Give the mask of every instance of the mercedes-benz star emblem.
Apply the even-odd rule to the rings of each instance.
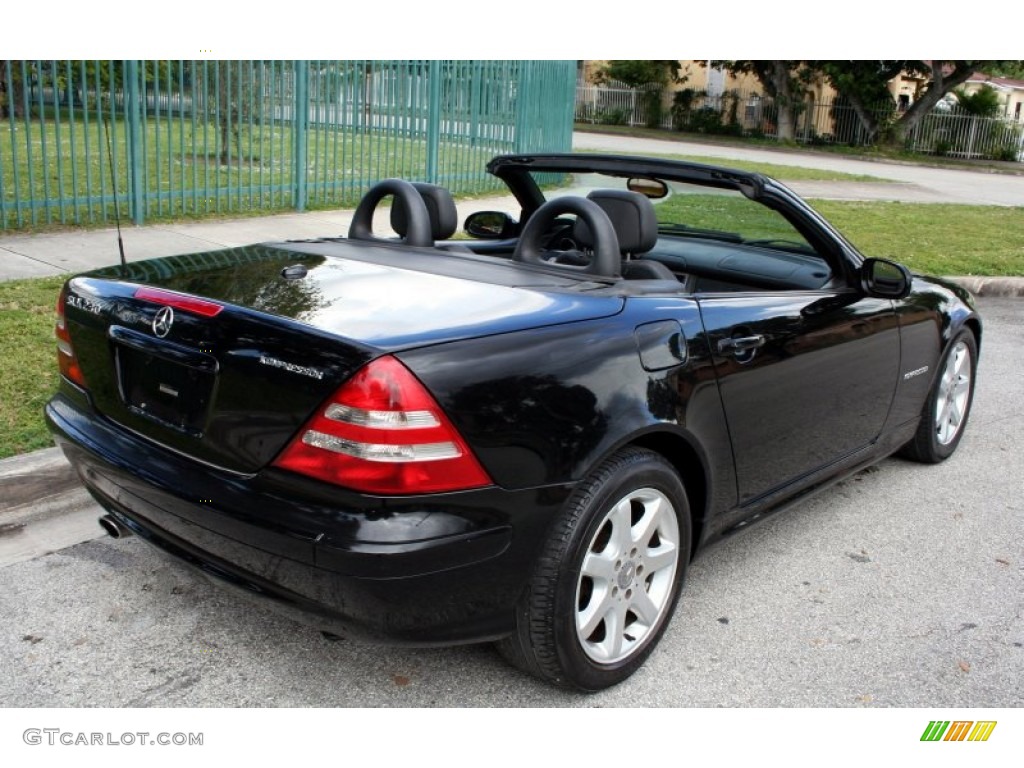
[[[172,327],[174,320],[174,313],[171,307],[165,306],[157,312],[152,322],[152,329],[155,335],[160,338],[166,337]]]

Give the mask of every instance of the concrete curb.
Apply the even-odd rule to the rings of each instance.
[[[40,450],[0,460],[0,517],[7,519],[14,511],[30,504],[36,503],[53,496],[57,496],[81,487],[70,465],[58,447]]]
[[[59,448],[51,448],[0,460],[0,567],[36,558],[105,535],[96,521],[103,512],[78,480],[77,476]]]
[[[1024,297],[1024,277],[995,277],[973,276],[957,276],[944,278],[970,291],[973,295],[983,297]]]

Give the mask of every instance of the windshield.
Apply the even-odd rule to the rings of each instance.
[[[775,249],[815,255],[814,249],[794,226],[778,212],[746,197],[740,191],[667,180],[668,194],[658,199],[651,199],[661,234],[765,246]],[[595,189],[627,189],[627,178],[596,173],[557,174],[536,174],[535,179],[547,199],[563,195],[586,196]]]

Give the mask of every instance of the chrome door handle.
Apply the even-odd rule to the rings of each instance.
[[[738,337],[732,337],[719,340],[718,345],[718,350],[720,354],[730,353],[735,354],[756,349],[763,346],[766,342],[765,336],[758,334],[757,335]]]

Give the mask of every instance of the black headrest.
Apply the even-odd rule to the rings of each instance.
[[[433,240],[445,240],[452,236],[458,228],[458,215],[454,201],[448,190],[442,187],[425,183],[412,183],[423,199],[429,215]],[[406,236],[407,218],[404,203],[396,197],[392,204],[390,221],[392,229],[401,237]]]
[[[599,206],[609,216],[618,237],[620,250],[623,254],[636,254],[648,252],[656,244],[658,235],[656,215],[651,201],[641,194],[624,190],[595,190],[588,194],[588,198]],[[572,237],[581,245],[589,247],[593,246],[591,231],[582,219],[577,219]]]

